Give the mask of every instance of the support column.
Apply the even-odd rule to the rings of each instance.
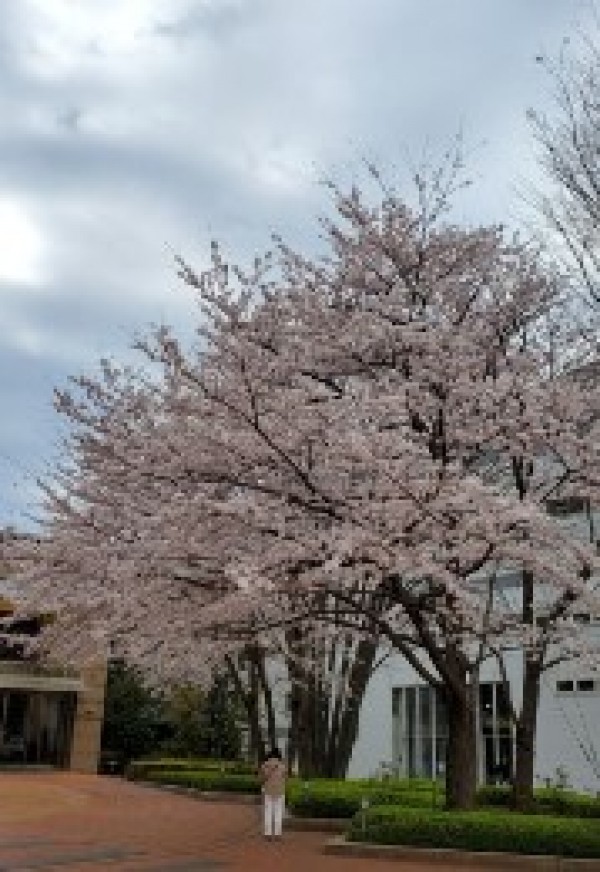
[[[97,773],[100,755],[100,749],[107,671],[107,662],[93,664],[81,670],[81,675],[84,685],[84,690],[78,694],[73,730],[69,768],[74,771],[85,773]]]

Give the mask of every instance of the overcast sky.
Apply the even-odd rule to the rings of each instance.
[[[55,451],[60,428],[51,404],[53,386],[64,384],[67,374],[91,369],[102,354],[124,358],[134,330],[161,319],[187,330],[195,313],[192,302],[175,278],[172,257],[178,251],[201,266],[213,236],[225,242],[227,251],[239,259],[267,246],[275,229],[297,244],[314,245],[314,219],[327,205],[319,179],[327,175],[344,178],[358,170],[361,156],[375,159],[393,174],[408,147],[415,156],[426,137],[441,144],[463,123],[469,145],[477,146],[468,164],[476,185],[460,205],[460,217],[468,222],[521,220],[515,186],[534,172],[533,149],[525,117],[526,107],[547,105],[549,84],[535,58],[540,52],[555,53],[562,38],[589,14],[581,0],[15,0],[0,0],[0,387],[2,407],[0,430],[0,524],[28,525],[26,514],[35,510],[34,478]]]

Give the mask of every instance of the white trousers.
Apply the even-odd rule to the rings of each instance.
[[[265,836],[281,836],[284,808],[284,796],[271,796],[264,793],[264,832]]]

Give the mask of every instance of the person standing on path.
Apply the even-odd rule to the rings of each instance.
[[[268,838],[280,838],[282,834],[282,828],[285,798],[286,767],[281,754],[277,748],[273,748],[268,757],[260,768],[260,777],[262,785],[264,808],[264,835]]]

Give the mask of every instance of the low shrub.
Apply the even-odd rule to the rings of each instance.
[[[484,808],[489,807],[510,809],[512,792],[510,786],[504,786],[486,785],[478,788],[477,793],[477,805]]]
[[[237,793],[256,794],[260,793],[260,783],[256,775],[245,773],[210,771],[176,769],[171,770],[160,769],[146,772],[143,780],[152,783],[179,786],[195,789],[199,791],[219,791]]]
[[[302,817],[327,818],[352,818],[362,807],[363,800],[368,800],[368,806],[396,806],[424,809],[443,808],[445,797],[443,785],[425,779],[397,780],[359,780],[313,779],[309,781],[290,779],[287,789],[287,804],[295,815]],[[133,779],[148,780],[158,783],[183,785],[205,791],[211,790],[250,793],[257,793],[260,789],[255,767],[249,762],[172,758],[138,760],[128,765],[127,776]],[[577,818],[600,819],[600,799],[568,790],[553,788],[536,789],[532,814]],[[483,786],[476,792],[479,808],[508,810],[511,799],[511,788],[504,786]]]
[[[534,803],[536,811],[542,813],[584,818],[600,818],[600,798],[558,788],[543,788],[535,791]]]
[[[363,800],[367,799],[369,806],[380,805],[409,806],[419,808],[432,808],[434,803],[442,805],[444,799],[443,792],[435,792],[431,781],[415,786],[412,781],[341,781],[316,779],[308,782],[297,780],[292,781],[288,784],[287,795],[288,806],[294,814],[300,817],[327,818],[350,818],[361,809]]]
[[[213,772],[239,774],[251,774],[255,773],[255,767],[250,763],[243,761],[237,761],[191,758],[160,758],[158,759],[147,759],[132,761],[127,768],[128,777],[134,779],[145,779],[149,774],[158,772],[193,771]]]
[[[560,788],[539,788],[534,791],[534,805],[530,813],[536,814],[555,815],[571,817],[592,818],[600,818],[600,799],[595,797]],[[511,801],[511,787],[486,786],[480,788],[477,793],[478,806],[487,807],[509,808]]]
[[[294,778],[289,781],[286,789],[287,803],[293,814],[303,817],[351,819],[362,806],[363,799],[368,798],[369,806],[384,805],[409,806],[419,808],[432,808],[435,796],[431,782],[415,783],[408,781],[386,781],[315,779],[309,782]],[[228,763],[218,767],[214,765],[206,769],[206,761],[196,760],[173,760],[163,759],[154,761],[138,761],[129,767],[129,777],[158,784],[183,786],[201,791],[224,791],[243,793],[260,793],[260,783],[255,771],[249,764],[242,764],[238,770],[234,764]],[[438,804],[443,803],[443,792],[438,793]]]
[[[502,811],[448,812],[388,806],[372,808],[353,817],[348,836],[351,841],[489,852],[500,851],[524,854],[556,855],[585,858],[600,858],[600,828],[596,821],[554,816],[525,815]]]

